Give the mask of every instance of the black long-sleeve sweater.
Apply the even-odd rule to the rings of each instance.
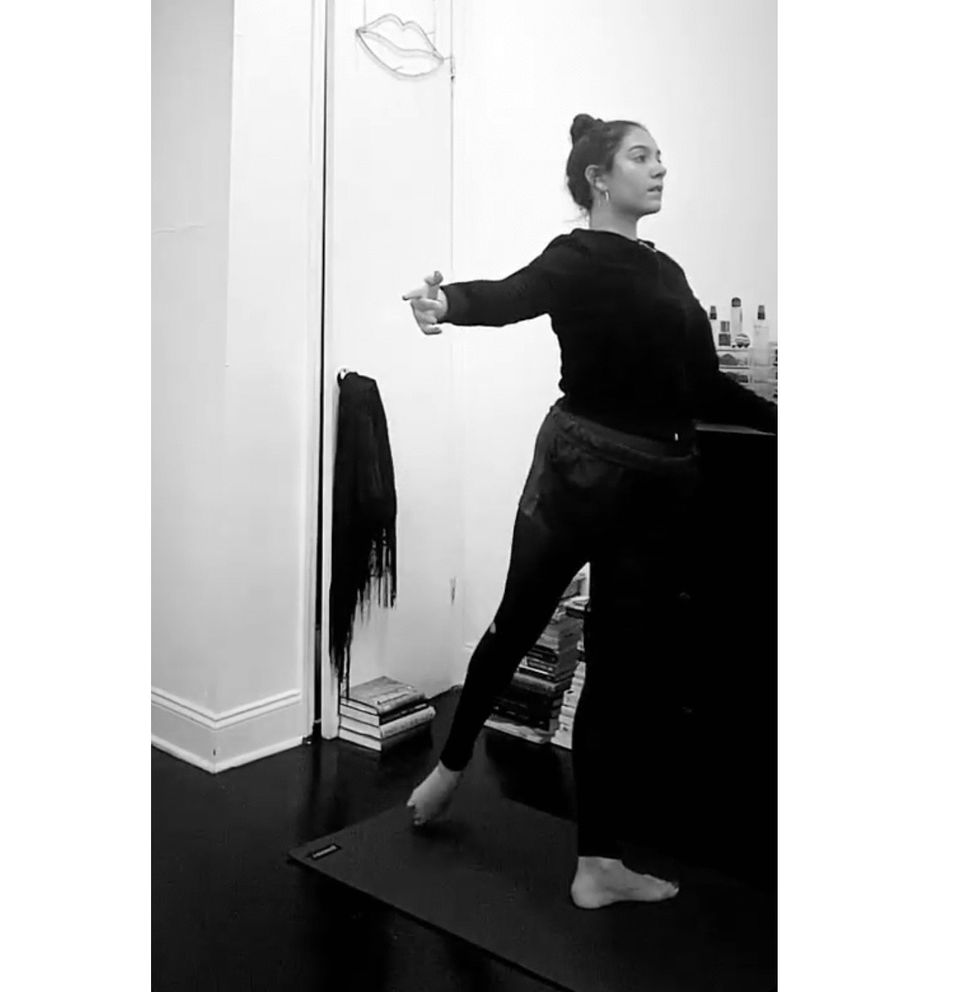
[[[561,349],[561,378],[559,384],[569,410],[616,429],[651,437],[668,437],[679,431],[689,432],[694,420],[744,425],[775,433],[776,407],[720,372],[708,316],[689,286],[681,266],[649,241],[632,239],[611,231],[576,229],[553,239],[536,259],[504,279],[450,283],[443,287],[448,306],[443,322],[464,326],[503,326],[549,313]]]

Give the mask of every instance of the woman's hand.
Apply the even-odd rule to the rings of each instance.
[[[432,276],[425,276],[426,285],[403,295],[402,299],[410,302],[415,319],[423,333],[427,335],[441,334],[442,329],[439,325],[439,321],[445,316],[448,308],[447,300],[443,291],[438,288],[443,279],[442,273],[435,271]]]

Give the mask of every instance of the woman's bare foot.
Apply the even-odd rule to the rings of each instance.
[[[622,901],[634,901],[655,902],[672,898],[678,894],[679,888],[676,884],[650,875],[637,873],[625,867],[621,860],[596,857],[579,857],[576,874],[571,887],[571,897],[575,905],[584,909],[594,909]]]
[[[448,806],[461,778],[462,772],[446,769],[440,761],[425,780],[416,787],[405,806],[414,809],[413,822],[416,826],[423,825],[441,814]]]

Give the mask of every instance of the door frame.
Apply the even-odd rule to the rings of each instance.
[[[331,283],[330,274],[331,251],[329,246],[333,132],[333,75],[328,43],[333,36],[335,0],[310,0],[311,36],[310,167],[309,171],[310,217],[309,229],[307,325],[309,437],[307,448],[307,472],[303,625],[304,631],[302,689],[304,704],[304,722],[308,735],[315,732],[317,653],[321,658],[320,713],[320,737],[329,738],[337,736],[337,693],[328,659],[328,595],[330,576],[329,536],[332,513],[331,489],[323,483],[332,476],[329,469],[334,425],[333,393],[324,375],[328,340],[326,320]],[[321,593],[319,645],[317,634],[317,582]],[[318,511],[322,497],[322,536],[319,532]],[[320,563],[316,551],[320,540]]]

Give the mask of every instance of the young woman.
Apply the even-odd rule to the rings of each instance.
[[[507,687],[520,661],[541,634],[569,582],[586,562],[590,562],[590,603],[585,622],[586,676],[573,727],[573,762],[578,820],[578,862],[570,893],[577,907],[595,908],[622,900],[657,901],[677,895],[676,884],[627,869],[615,834],[616,790],[623,759],[624,689],[641,676],[659,698],[669,700],[685,660],[681,602],[685,597],[686,532],[698,475],[694,419],[742,424],[775,432],[776,407],[720,373],[708,319],[678,263],[637,235],[637,220],[660,211],[666,171],[657,144],[645,128],[632,121],[603,122],[580,113],[570,127],[573,146],[565,167],[569,193],[588,216],[589,226],[555,237],[537,258],[505,279],[442,284],[438,271],[405,297],[423,334],[440,334],[440,324],[502,326],[548,313],[561,348],[561,396],[544,419],[516,516],[508,574],[500,606],[471,658],[451,729],[437,766],[407,800],[417,826],[446,810],[496,695]]]

